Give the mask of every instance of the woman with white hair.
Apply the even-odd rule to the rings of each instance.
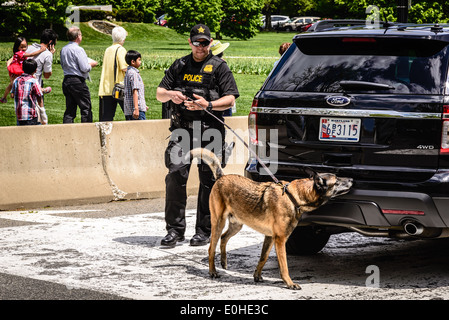
[[[113,44],[105,50],[99,89],[99,121],[113,121],[118,102],[123,112],[124,108],[123,101],[119,101],[113,98],[112,93],[115,83],[123,83],[125,74],[128,66],[125,60],[125,57],[127,50],[123,47],[127,34],[126,30],[122,27],[116,26],[112,31],[112,38]]]

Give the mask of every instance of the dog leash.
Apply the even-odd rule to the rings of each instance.
[[[254,150],[252,150],[246,142],[228,125],[211,112],[196,102],[192,99],[188,97],[187,100],[192,102],[214,118],[222,124],[234,134],[244,145],[247,149],[256,159],[260,163],[276,184],[281,186],[283,189],[282,195],[286,194],[292,202],[296,210],[299,214],[300,209],[300,205],[289,191],[288,188],[290,182],[286,184],[282,184],[262,161],[259,157]]]

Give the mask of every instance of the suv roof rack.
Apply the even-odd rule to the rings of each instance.
[[[359,28],[363,26],[369,26],[366,20],[348,19],[330,19],[316,22],[308,29],[308,32],[314,32],[335,30],[353,28]],[[429,29],[429,31],[436,33],[440,33],[445,31],[445,28],[449,27],[448,24],[431,23],[425,24],[405,23],[401,23],[386,21],[379,21],[383,28],[387,30],[393,27],[397,29],[402,31],[408,28],[416,28]]]
[[[335,29],[351,27],[357,27],[364,26],[367,24],[367,20],[346,19],[331,19],[327,20],[322,20],[317,22],[311,26],[308,30],[308,32],[325,31],[323,30]]]
[[[404,30],[408,28],[414,27],[415,28],[421,28],[423,29],[428,28],[431,32],[440,33],[438,32],[443,32],[445,27],[447,28],[449,25],[447,24],[432,23],[424,24],[423,24],[403,23],[402,24],[398,24],[397,27],[398,30]]]

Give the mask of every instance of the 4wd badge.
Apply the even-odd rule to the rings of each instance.
[[[341,106],[345,106],[349,104],[350,102],[350,98],[342,96],[330,96],[332,97],[327,97],[326,100],[327,104],[338,107]]]

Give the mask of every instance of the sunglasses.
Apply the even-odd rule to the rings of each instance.
[[[196,47],[202,46],[200,47],[206,47],[210,45],[210,41],[205,41],[201,42],[199,41],[195,41],[191,43],[193,44],[192,45]]]

